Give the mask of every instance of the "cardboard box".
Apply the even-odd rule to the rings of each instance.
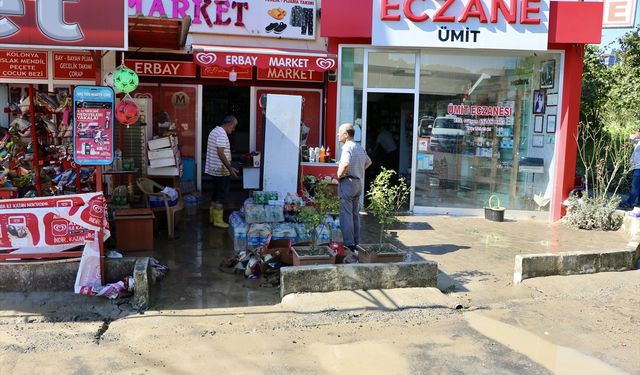
[[[159,138],[150,140],[147,142],[149,150],[155,150],[164,148],[168,148],[173,146],[177,146],[177,141],[175,137],[166,137],[162,138]]]
[[[157,159],[151,160],[149,162],[149,166],[153,168],[167,167],[176,166],[177,164],[176,159],[172,156],[168,158]]]
[[[152,176],[181,176],[182,174],[182,165],[178,165],[180,166],[158,167],[159,168],[149,167],[147,169],[147,175]]]

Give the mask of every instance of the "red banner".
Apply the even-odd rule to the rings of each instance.
[[[54,52],[53,56],[54,64],[54,79],[67,80],[95,80],[96,71],[95,70],[93,58],[90,53],[68,53]]]
[[[3,27],[0,32],[0,44],[20,48],[49,47],[83,49],[113,49],[126,50],[128,26],[125,1],[84,0],[67,1],[63,0],[29,1],[21,0],[4,0],[0,12],[3,23]]]
[[[18,51],[0,50],[0,78],[25,79],[48,79],[47,71],[48,61],[47,52],[25,51]]]
[[[194,62],[168,61],[142,60],[126,60],[125,65],[136,72],[140,76],[158,76],[177,77],[196,78],[196,66]]]
[[[273,68],[298,70],[303,71],[313,70],[319,72],[332,71],[336,69],[337,63],[336,58],[325,56],[319,56],[287,54],[269,54],[245,52],[196,52],[194,55],[194,61],[201,66],[208,66],[215,65],[221,67],[249,67],[256,66],[263,69]]]
[[[17,199],[0,201],[0,251],[7,251],[18,258],[20,254],[30,254],[46,252],[51,253],[64,251],[80,245],[85,245],[76,281],[75,290],[77,294],[82,286],[93,286],[100,285],[100,256],[98,238],[98,231],[103,231],[105,240],[109,238],[110,234],[106,218],[107,208],[106,202],[102,193],[87,194],[40,198]]]
[[[257,77],[260,80],[283,81],[296,81],[319,82],[323,82],[324,78],[324,74],[314,70],[301,70],[289,68],[258,68]]]
[[[252,73],[252,67],[222,67],[214,65],[208,66],[202,66],[201,69],[200,74],[202,78],[215,78],[228,79],[230,73],[233,69],[237,74],[237,79],[246,80],[251,80],[253,76]]]

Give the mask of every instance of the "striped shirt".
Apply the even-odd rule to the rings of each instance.
[[[342,147],[342,151],[340,159],[340,165],[344,165],[348,164],[348,168],[345,175],[358,178],[363,181],[366,167],[372,162],[363,147],[351,140],[347,140]]]
[[[218,126],[211,131],[208,137],[207,149],[205,167],[205,173],[214,176],[229,176],[230,174],[229,170],[223,164],[218,155],[217,150],[220,146],[224,148],[224,154],[229,164],[231,160],[230,143],[226,132],[222,127]]]

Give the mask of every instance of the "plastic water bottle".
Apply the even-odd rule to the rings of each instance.
[[[122,168],[122,152],[120,149],[116,149],[113,164],[113,169],[117,171],[121,170]]]

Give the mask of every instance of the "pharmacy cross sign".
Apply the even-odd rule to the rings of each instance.
[[[1,0],[0,5],[0,44],[4,47],[27,48],[42,47],[40,48],[99,49],[124,50],[128,49],[127,36],[127,23],[126,0],[8,0]]]

